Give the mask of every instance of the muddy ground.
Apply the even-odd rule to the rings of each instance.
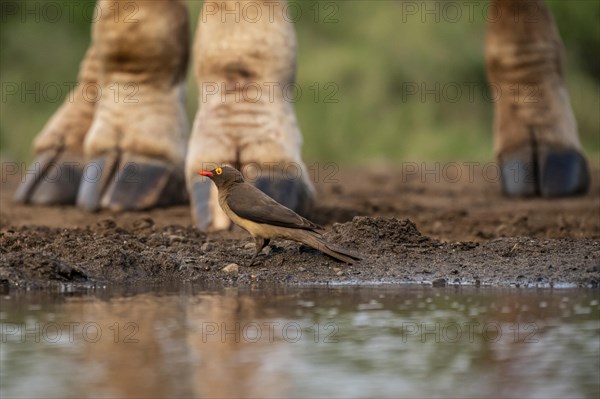
[[[317,182],[319,197],[312,219],[326,227],[328,238],[364,254],[364,260],[352,266],[342,264],[310,248],[286,241],[275,241],[267,255],[261,255],[254,267],[245,267],[254,251],[253,242],[245,232],[238,230],[205,234],[192,227],[187,205],[138,213],[85,213],[73,207],[28,207],[16,204],[11,200],[18,180],[10,179],[2,184],[0,222],[0,284],[4,289],[33,288],[77,289],[110,285],[185,282],[247,285],[252,286],[271,283],[291,285],[388,283],[465,284],[533,286],[598,286],[600,279],[600,164],[592,165],[593,186],[586,196],[566,199],[509,199],[501,196],[498,183],[477,172],[454,183],[454,177],[410,174],[404,169],[372,166],[368,170],[348,169]],[[240,264],[238,272],[226,273],[222,269],[230,263]]]

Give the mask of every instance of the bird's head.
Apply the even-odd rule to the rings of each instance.
[[[239,183],[244,182],[242,174],[236,169],[232,167],[227,166],[219,167],[209,171],[207,170],[199,170],[197,174],[208,177],[213,181],[218,188],[224,187],[235,183]]]

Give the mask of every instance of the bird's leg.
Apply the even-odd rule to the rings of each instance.
[[[248,265],[248,267],[252,266],[255,260],[258,255],[262,250],[264,248],[269,244],[270,240],[271,239],[267,239],[260,237],[255,237],[255,239],[256,251]]]

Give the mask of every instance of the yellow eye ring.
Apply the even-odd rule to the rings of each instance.
[[[215,171],[217,175],[221,175],[222,173],[222,168],[218,167],[220,168],[216,168]]]

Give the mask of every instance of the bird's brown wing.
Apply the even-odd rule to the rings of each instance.
[[[247,183],[233,185],[229,191],[227,198],[227,203],[230,209],[240,217],[254,222],[284,227],[300,229],[313,230],[322,229],[321,227],[299,215],[290,209],[280,204],[257,188]]]

